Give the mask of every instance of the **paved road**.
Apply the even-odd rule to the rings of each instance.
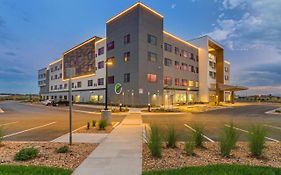
[[[6,136],[5,140],[22,141],[49,141],[54,139],[64,134],[68,133],[69,119],[68,113],[67,109],[63,108],[53,107],[47,107],[42,105],[38,105],[26,104],[13,101],[7,101],[3,102],[0,102],[0,106],[5,112],[0,114],[0,125],[4,130]],[[76,129],[82,126],[86,125],[87,122],[93,120],[99,120],[101,115],[95,114],[90,114],[77,112],[73,112],[73,129]],[[121,121],[125,116],[123,115],[113,115],[113,121]]]
[[[269,136],[278,140],[281,141],[281,115],[273,115],[265,114],[266,111],[273,110],[279,106],[275,104],[252,104],[254,105],[235,107],[195,114],[168,115],[143,115],[143,122],[145,123],[156,124],[160,125],[163,129],[170,125],[175,125],[179,134],[180,140],[184,140],[191,135],[192,131],[186,128],[183,124],[188,124],[189,126],[193,126],[196,124],[200,124],[204,126],[205,130],[205,134],[212,139],[216,141],[219,139],[219,136],[224,125],[230,122],[234,122],[237,127],[245,130],[249,130],[254,124],[258,124],[274,126],[275,128],[270,127],[266,126],[267,131]],[[248,135],[249,134],[239,131],[240,135],[240,140],[246,140]]]

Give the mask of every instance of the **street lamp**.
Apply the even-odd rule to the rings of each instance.
[[[190,88],[188,86],[186,93],[186,104],[188,104],[188,93],[190,90]]]
[[[68,91],[69,107],[69,145],[72,145],[72,78],[75,74],[75,68],[67,68],[66,71],[66,73],[69,78],[68,84],[70,85],[68,85],[69,93]]]
[[[105,99],[105,106],[104,110],[108,110],[108,66],[112,66],[113,64],[112,59],[107,59],[105,63],[106,65],[106,76],[105,74],[106,80],[106,84]]]

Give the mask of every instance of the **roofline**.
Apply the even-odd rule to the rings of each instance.
[[[207,37],[208,39],[209,40],[210,40],[217,45],[223,49],[224,49],[224,46],[218,42],[208,35],[204,35],[202,36],[188,40],[188,41],[192,41],[202,38]]]
[[[144,4],[140,2],[138,2],[136,3],[125,10],[124,10],[118,14],[114,16],[108,20],[107,21],[106,23],[109,23],[113,21],[119,17],[125,14],[131,10],[138,6],[140,6],[155,14],[160,17],[162,18],[165,16],[163,16],[159,13],[149,7]]]
[[[197,49],[198,49],[200,48],[196,46],[187,41],[180,38],[166,31],[163,31],[164,34],[168,34],[167,35],[172,37],[188,45]]]
[[[59,62],[62,61],[62,58],[60,58],[56,60],[49,64],[49,66],[50,66]]]

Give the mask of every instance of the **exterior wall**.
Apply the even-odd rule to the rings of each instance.
[[[224,84],[230,84],[230,62],[226,61],[224,61]],[[224,96],[224,101],[229,102],[231,101],[231,92],[229,91],[225,91],[224,94],[225,98]]]
[[[38,82],[39,90],[39,94],[41,97],[41,99],[45,99],[47,94],[49,93],[49,70],[46,68],[42,68],[44,69],[40,69],[38,72]]]

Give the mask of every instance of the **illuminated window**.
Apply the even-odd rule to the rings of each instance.
[[[172,85],[172,78],[168,76],[165,76],[164,79],[164,84],[166,85],[170,85],[168,86]]]
[[[99,78],[98,81],[98,85],[104,85],[104,78]]]
[[[108,79],[108,84],[114,84],[114,76],[109,76]]]
[[[115,45],[114,47],[114,41],[110,41],[112,42],[107,43],[107,49],[108,51],[114,49]]]
[[[148,43],[149,43],[153,45],[157,45],[157,37],[149,34],[148,35],[147,39]]]
[[[175,78],[175,85],[178,86],[180,85],[180,81],[179,78]]]
[[[147,81],[153,83],[157,81],[157,75],[155,74],[147,74]]]
[[[165,66],[172,66],[172,60],[167,58],[165,58],[164,61]]]
[[[191,88],[192,87],[194,86],[194,81],[189,81],[188,84]]]
[[[129,44],[130,42],[130,34],[128,34],[124,36],[124,44]]]
[[[183,57],[187,58],[188,56],[188,52],[184,50],[182,50],[182,53]]]
[[[165,51],[172,52],[172,45],[168,44],[169,43],[164,43],[164,47]]]
[[[98,49],[98,55],[100,55],[104,54],[104,47],[102,47]]]
[[[186,63],[182,63],[182,69],[186,71],[188,70],[188,65]]]
[[[199,82],[196,82],[196,88],[200,87],[199,86]]]
[[[148,52],[148,60],[152,62],[157,62],[157,54],[156,53]]]
[[[130,73],[125,73],[124,76],[124,83],[126,83],[130,82]]]
[[[175,67],[178,69],[180,69],[180,65],[179,61],[175,61]]]
[[[187,86],[188,85],[187,82],[189,82],[185,79],[182,79],[182,86]]]
[[[123,58],[124,62],[126,62],[130,60],[130,52],[126,52],[123,54]]]

